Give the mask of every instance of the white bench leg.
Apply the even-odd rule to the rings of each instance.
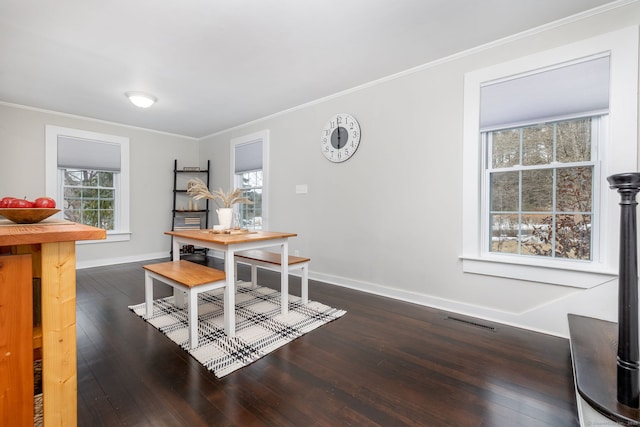
[[[254,263],[252,263],[251,266],[251,288],[254,289],[257,287],[257,265]]]
[[[147,318],[151,318],[153,314],[153,278],[145,270],[145,294],[146,316]]]
[[[188,313],[189,335],[189,346],[191,350],[198,345],[198,294],[199,293],[192,289],[187,292],[188,296]]]
[[[307,303],[308,305],[308,267],[306,264],[301,267],[301,289],[302,303],[306,305]]]

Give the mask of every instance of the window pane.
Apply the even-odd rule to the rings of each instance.
[[[591,215],[576,214],[572,215],[558,215],[556,225],[556,256],[562,258],[585,260],[591,259]]]
[[[575,168],[559,168],[557,174],[557,210],[563,212],[592,212],[592,167],[577,167]]]
[[[110,230],[114,228],[114,212],[110,210],[103,210],[102,209],[101,214],[100,223],[101,221],[100,227],[105,229]]]
[[[83,180],[82,185],[85,186],[90,187],[97,186],[98,184],[98,177],[97,172],[93,171],[83,171]]]
[[[102,187],[113,187],[113,172],[99,172],[98,175],[99,181],[99,185]]]
[[[539,165],[548,164],[553,161],[553,125],[543,124],[524,128],[523,129],[523,165],[527,166],[532,165]]]
[[[522,255],[552,256],[552,241],[553,235],[552,224],[553,216],[542,214],[531,214],[522,216]]]
[[[516,254],[518,253],[518,240],[519,228],[518,215],[493,214],[491,218],[492,229],[491,234],[491,251],[496,252]]]
[[[510,130],[506,130],[496,131],[492,133],[492,167],[495,168],[510,167],[519,164],[520,142],[520,129],[512,129]]]
[[[114,199],[114,190],[100,189],[99,192],[99,197],[102,199]]]
[[[79,185],[82,181],[82,172],[77,170],[67,170],[64,174],[64,184],[67,185]]]
[[[557,144],[556,153],[557,161],[566,163],[571,162],[587,161],[591,160],[591,118],[561,122],[557,124]]]
[[[82,193],[82,190],[78,188],[66,187],[64,190],[64,198],[67,199],[76,198],[80,198]]]
[[[519,172],[501,172],[491,174],[491,185],[490,189],[491,195],[491,211],[518,211],[519,187]]]
[[[530,170],[522,172],[522,211],[533,211],[537,212],[544,211],[551,211],[553,208],[553,170],[549,169],[543,169],[539,170]]]
[[[114,206],[114,204],[113,200],[100,200],[99,203],[99,208],[101,211],[106,210],[112,210]]]

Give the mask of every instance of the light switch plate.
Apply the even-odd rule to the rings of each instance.
[[[296,185],[296,194],[307,194],[308,192],[308,186],[305,184],[298,184],[300,185]]]

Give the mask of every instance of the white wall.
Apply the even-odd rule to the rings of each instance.
[[[131,239],[127,242],[77,244],[77,266],[82,267],[110,264],[169,256],[170,239],[162,233],[171,227],[172,192],[174,159],[178,159],[180,167],[198,165],[198,142],[192,139],[47,112],[0,104],[0,196],[26,197],[32,199],[45,194],[45,125],[52,125],[121,136],[130,137],[131,197]]]
[[[617,291],[615,281],[587,290],[462,273],[461,265],[463,93],[464,73],[629,26],[640,24],[640,5],[636,2],[615,10],[556,25],[431,64],[393,78],[205,138],[200,144],[200,160],[211,158],[214,163],[213,186],[229,187],[229,140],[264,129],[270,130],[270,230],[298,232],[289,249],[311,257],[311,278],[563,336],[567,335],[566,312],[615,320]],[[358,119],[362,130],[362,145],[351,159],[341,165],[328,162],[320,152],[320,132],[329,117],[340,112],[350,113]],[[303,195],[295,194],[295,184],[308,184],[309,193]]]

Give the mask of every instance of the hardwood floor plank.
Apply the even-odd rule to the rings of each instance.
[[[355,425],[360,426],[578,426],[568,340],[479,320],[318,282],[310,281],[309,298],[348,311],[345,316],[305,335],[250,365],[219,380],[172,341],[132,313],[127,307],[144,301],[142,262],[81,270],[77,271],[78,402],[79,425],[132,426],[305,426]],[[279,289],[279,273],[260,270],[258,283]],[[171,295],[171,287],[157,284],[154,292],[157,297]],[[290,277],[291,293],[300,292],[299,277]],[[488,328],[453,320],[449,316],[473,321]],[[248,279],[248,268],[239,267],[239,277]],[[222,268],[221,261],[208,259],[210,266]]]

